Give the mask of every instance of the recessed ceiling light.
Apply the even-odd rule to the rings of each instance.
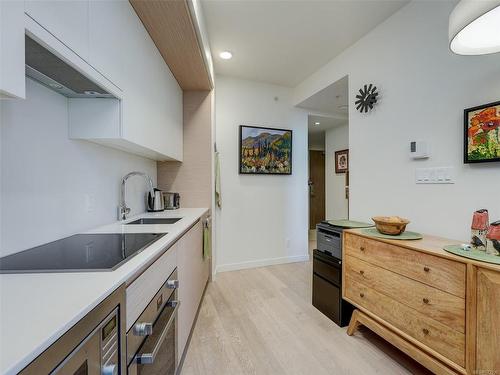
[[[314,125],[320,125],[320,122],[315,122]]]
[[[219,54],[220,58],[225,59],[223,60],[228,60],[232,58],[233,54],[231,52],[227,51],[224,51]]]

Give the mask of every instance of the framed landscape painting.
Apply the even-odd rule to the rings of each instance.
[[[240,125],[239,130],[239,174],[289,175],[292,174],[292,131],[286,129],[268,128],[252,126]]]
[[[500,161],[500,101],[464,110],[464,163],[475,163]]]

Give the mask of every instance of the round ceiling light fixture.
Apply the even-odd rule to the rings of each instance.
[[[233,56],[233,54],[229,51],[221,51],[219,55],[221,59],[228,60],[232,58]]]
[[[500,52],[500,0],[484,0],[480,1],[466,0],[461,0],[452,11],[449,18],[449,33],[450,49],[455,53],[461,55],[479,55],[490,54]]]

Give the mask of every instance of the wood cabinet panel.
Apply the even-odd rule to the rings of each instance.
[[[347,284],[345,288],[346,297],[358,306],[374,314],[403,332],[462,367],[465,367],[465,334],[458,332],[435,320],[363,284],[356,281],[349,277],[346,277]]]
[[[477,276],[477,320],[476,373],[495,374],[500,372],[500,272],[496,272],[483,269],[478,269]]]
[[[369,286],[379,292],[400,302],[405,305],[414,309],[430,318],[434,319],[459,332],[465,333],[465,300],[461,298],[429,286],[422,283],[366,262],[357,258],[348,255],[345,260],[346,266],[346,275],[351,279]]]
[[[465,299],[466,264],[461,263],[416,251],[355,235],[346,232],[344,239],[344,250],[345,254],[358,258],[370,263],[418,281]]]
[[[179,329],[178,338],[179,359],[180,359],[186,346],[198,309],[209,275],[209,261],[203,257],[203,227],[201,219],[179,240],[178,258],[178,275],[179,283],[178,298],[182,304],[179,306],[178,325]]]

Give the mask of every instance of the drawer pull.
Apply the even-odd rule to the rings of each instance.
[[[424,271],[428,273],[430,270],[431,269],[427,266],[424,266]]]
[[[424,335],[428,335],[429,334],[429,330],[425,328],[423,328],[422,331]]]
[[[364,270],[360,270],[359,273],[362,275],[364,275],[365,271],[364,273]]]
[[[364,298],[364,293],[361,293],[359,294],[361,298]]]
[[[428,298],[423,298],[423,303],[425,304],[429,304],[429,302],[430,302]]]
[[[360,246],[360,250],[363,251],[365,250],[365,247],[364,246]]]

